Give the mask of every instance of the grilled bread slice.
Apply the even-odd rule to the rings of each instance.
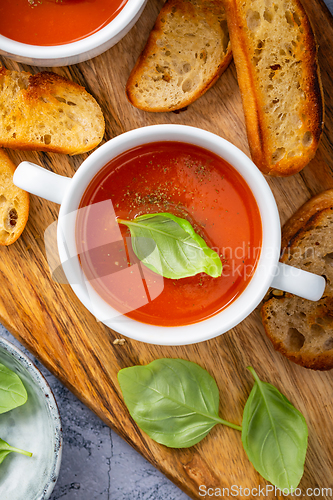
[[[224,9],[220,0],[168,0],[162,9],[152,30],[145,47],[138,59],[131,73],[126,86],[126,93],[129,101],[138,108],[146,111],[157,112],[171,111],[183,108],[190,104],[202,95],[212,86],[227,67],[232,57],[231,48]]]
[[[313,31],[305,11],[299,0],[231,0],[223,0],[227,16],[228,25],[239,86],[241,91],[248,138],[252,159],[263,173],[278,176],[287,176],[297,173],[314,157],[323,128],[323,98],[317,56],[317,48]]]
[[[23,231],[28,219],[29,211],[29,197],[28,193],[17,187],[13,183],[13,175],[16,168],[2,148],[0,148],[0,246],[9,245],[16,241]]]
[[[93,97],[82,87],[54,73],[48,72],[39,73],[33,76],[29,73],[12,71],[0,66],[0,146],[16,149],[37,150],[71,154],[71,155],[86,152],[97,146],[104,136],[104,119],[101,109]]]
[[[317,302],[312,302],[293,295],[275,290],[271,291],[264,301],[261,313],[266,333],[271,340],[275,348],[291,360],[307,368],[318,370],[327,370],[333,368],[333,188],[314,197],[299,209],[283,227],[282,254],[282,262],[326,277],[326,287],[323,297]]]

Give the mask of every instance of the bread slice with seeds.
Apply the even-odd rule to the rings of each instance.
[[[16,167],[15,166],[4,151],[0,147],[0,246],[9,245],[16,241],[24,229],[28,219],[29,211],[29,194],[13,184],[13,175]]]
[[[16,149],[35,150],[72,154],[82,153],[92,149],[98,145],[104,136],[104,119],[101,109],[93,97],[82,87],[54,73],[48,72],[42,72],[35,75],[25,72],[10,71],[0,65],[0,146]]]
[[[265,331],[276,349],[292,361],[305,367],[317,370],[328,370],[333,368],[333,188],[314,197],[299,209],[283,227],[282,252],[282,262],[316,274],[326,276],[326,288],[323,296],[317,303],[286,293],[275,290],[271,291],[265,299],[261,312]]]
[[[227,16],[228,25],[239,86],[241,91],[248,138],[252,159],[263,173],[278,176],[287,176],[297,173],[314,157],[323,128],[323,97],[317,55],[317,47],[313,31],[305,11],[299,0],[223,0]]]
[[[232,57],[231,48],[224,9],[220,0],[168,0],[163,7],[151,32],[146,45],[138,59],[131,73],[126,86],[126,93],[129,100],[133,105],[142,110],[154,112],[173,111],[186,107],[206,92],[217,80],[228,65]]]

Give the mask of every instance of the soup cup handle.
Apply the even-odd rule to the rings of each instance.
[[[28,161],[25,161],[20,163],[16,169],[13,177],[13,181],[16,186],[24,190],[48,200],[59,204],[60,205],[72,179],[70,178],[56,174]]]
[[[277,271],[270,286],[276,289],[291,293],[303,298],[313,301],[318,301],[322,296],[324,292],[326,284],[325,278],[316,274],[305,271],[279,262],[277,266]]]

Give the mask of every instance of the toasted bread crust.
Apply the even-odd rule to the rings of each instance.
[[[333,247],[333,188],[319,194],[308,201],[287,221],[282,230],[282,252],[281,261],[294,266],[326,277],[327,283],[323,297],[317,302],[313,302],[302,299],[291,294],[274,290],[269,292],[264,300],[261,312],[265,332],[272,342],[275,349],[292,361],[304,367],[316,370],[329,370],[333,368]]]
[[[223,6],[219,0],[168,0],[163,7],[150,34],[145,47],[138,59],[129,77],[126,87],[126,94],[129,102],[138,108],[145,111],[158,112],[173,111],[186,107],[205,93],[208,89],[212,87],[230,63],[232,55]],[[182,72],[176,69],[173,61],[184,64],[189,63],[188,56],[183,50],[173,53],[173,38],[180,37],[169,26],[172,18],[177,19],[181,22],[185,19],[187,23],[186,29],[190,31],[195,29],[195,25],[204,21],[211,36],[218,37],[216,59],[206,64],[211,66],[207,71],[207,75],[203,78],[194,90],[179,92],[176,86],[172,87],[169,83],[182,78]],[[154,91],[154,99],[143,99],[141,90],[145,88],[148,79],[150,83],[157,81],[162,87]],[[191,32],[187,39],[187,48],[191,48],[191,44],[194,43],[195,35]],[[193,46],[193,52],[197,51]],[[186,36],[186,32],[181,34]],[[196,71],[200,71],[197,66]],[[205,55],[207,57],[208,50]]]
[[[2,106],[2,112],[0,112],[0,146],[16,149],[29,150],[36,150],[72,154],[82,153],[90,150],[97,146],[104,136],[104,119],[101,109],[95,100],[83,87],[52,72],[43,72],[35,75],[25,72],[10,71],[0,66],[0,102]]]
[[[10,245],[16,241],[22,233],[28,220],[29,212],[29,194],[13,184],[13,175],[16,167],[11,161],[5,152],[5,151],[0,148],[0,246],[6,246]]]
[[[324,114],[323,95],[317,56],[317,46],[311,25],[304,9],[299,0],[276,1],[269,10],[261,0],[251,3],[238,0],[224,0],[231,42],[243,104],[248,138],[252,159],[264,174],[279,176],[288,176],[297,173],[314,157],[322,133]],[[299,103],[293,112],[293,116],[289,113],[295,102]],[[285,120],[286,127],[284,128],[281,120]],[[275,30],[274,23],[279,23]]]

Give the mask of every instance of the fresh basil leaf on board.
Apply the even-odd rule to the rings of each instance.
[[[151,270],[167,278],[176,279],[188,277],[203,272],[213,277],[221,276],[222,270],[222,264],[218,254],[208,246],[203,239],[194,230],[190,223],[186,220],[169,213],[144,214],[132,220],[117,219],[118,223],[126,225],[130,230],[133,250],[137,257]]]
[[[31,457],[32,453],[13,447],[0,438],[0,465],[10,452],[14,452]]]
[[[241,431],[241,427],[220,419],[218,415],[219,401],[219,392],[215,381],[208,372],[195,363],[180,359],[168,359],[157,359],[146,366],[135,366],[123,369],[118,372],[118,379],[126,405],[132,417],[141,429],[157,442],[166,446],[174,448],[190,447],[203,439],[216,424],[224,424]]]
[[[255,380],[255,384],[251,392],[244,409],[242,428],[242,442],[249,459],[257,471],[267,480],[281,490],[285,489],[290,491],[298,486],[304,471],[304,465],[307,448],[308,431],[306,422],[303,416],[274,386],[259,379],[253,368],[249,368]]]
[[[15,408],[24,404],[27,400],[27,393],[25,388],[21,380],[18,375],[8,368],[2,364],[0,364],[0,414],[7,412]]]

